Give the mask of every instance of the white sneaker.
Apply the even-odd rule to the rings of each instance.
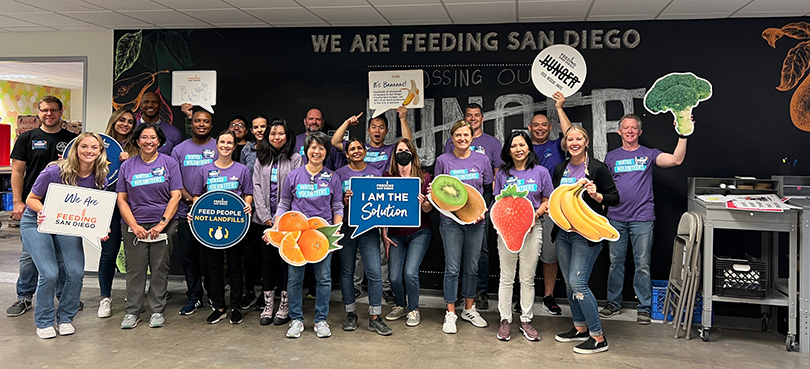
[[[108,297],[105,297],[100,300],[97,316],[100,318],[106,318],[111,317],[111,305],[112,299]]]
[[[316,322],[314,329],[318,338],[326,338],[331,336],[331,331],[329,326],[327,322],[325,321],[319,321],[321,322]]]
[[[51,327],[41,328],[37,328],[36,332],[38,337],[42,339],[50,339],[56,337],[56,331],[53,326],[49,326]]]
[[[415,310],[410,311],[407,315],[406,325],[410,327],[414,327],[420,324],[421,316],[421,315],[418,309],[413,309]]]
[[[448,311],[445,315],[444,322],[442,327],[442,331],[447,334],[453,334],[457,333],[456,320],[457,322],[457,315],[453,312]]]
[[[483,328],[488,326],[488,323],[481,316],[473,306],[471,309],[464,309],[461,315],[461,319],[469,322],[476,327]]]
[[[59,323],[58,326],[59,335],[64,336],[71,335],[75,333],[75,329],[73,325],[70,323]]]
[[[294,320],[290,322],[289,327],[290,327],[287,332],[286,335],[287,338],[299,338],[301,335],[304,329],[304,325],[302,321],[298,320]]]

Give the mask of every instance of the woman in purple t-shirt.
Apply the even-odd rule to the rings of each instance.
[[[474,326],[482,328],[487,326],[487,322],[482,318],[473,305],[477,283],[478,265],[484,234],[484,214],[472,224],[462,225],[442,214],[439,227],[444,246],[445,260],[444,287],[444,299],[447,305],[447,310],[442,328],[445,333],[452,334],[457,332],[456,324],[455,303],[457,297],[460,268],[464,271],[461,294],[464,298],[464,308],[461,315],[462,320],[471,322]],[[450,129],[454,150],[439,156],[434,166],[435,175],[445,174],[454,176],[475,188],[482,193],[491,193],[493,178],[491,163],[486,155],[472,151],[470,147],[472,140],[472,126],[464,120],[459,120]]]
[[[94,133],[84,132],[76,138],[74,148],[69,151],[66,159],[48,167],[38,176],[26,200],[27,207],[20,222],[20,230],[24,248],[31,256],[39,276],[36,292],[35,319],[38,338],[54,338],[57,332],[54,328],[54,323],[58,323],[58,333],[62,335],[72,335],[75,331],[72,322],[79,308],[84,268],[84,254],[80,237],[40,233],[36,227],[46,218],[41,212],[48,187],[51,183],[57,183],[88,188],[105,189],[108,168],[106,155],[102,138]],[[54,309],[54,298],[57,292],[61,292],[58,308]],[[64,273],[64,279],[60,288],[60,271]]]
[[[201,167],[195,182],[186,185],[193,196],[192,205],[203,193],[214,190],[228,190],[242,197],[246,204],[244,212],[248,214],[252,213],[253,193],[253,185],[249,169],[244,165],[233,160],[233,153],[236,148],[236,134],[228,129],[216,135],[216,146],[219,154],[217,160]],[[213,310],[205,322],[209,324],[215,324],[227,316],[225,298],[224,261],[227,260],[230,284],[231,324],[238,324],[242,322],[241,304],[244,277],[243,272],[243,256],[244,246],[248,239],[244,239],[226,250],[203,247],[202,252],[207,261],[207,274],[210,279],[210,288],[208,295],[212,302]],[[187,216],[189,224],[193,221],[190,211]]]
[[[380,244],[380,233],[378,228],[373,228],[353,239],[349,236],[354,232],[354,227],[350,227],[347,211],[342,229],[345,236],[340,241],[343,248],[339,251],[340,257],[340,282],[342,297],[347,316],[342,328],[345,331],[353,331],[357,329],[358,317],[356,313],[356,305],[353,281],[357,254],[360,253],[366,277],[368,281],[369,303],[369,310],[370,318],[368,327],[381,335],[390,335],[394,332],[381,320],[382,308],[382,282]],[[382,175],[381,171],[365,162],[367,151],[365,143],[357,137],[352,137],[347,141],[345,153],[349,165],[337,169],[335,173],[342,184],[344,209],[348,209],[349,198],[353,195],[350,186],[351,177],[378,177]]]
[[[165,323],[164,311],[167,297],[167,286],[172,245],[170,241],[177,232],[177,222],[175,218],[183,186],[179,165],[175,159],[157,151],[166,142],[166,136],[156,124],[145,123],[136,127],[132,139],[133,143],[140,148],[140,155],[132,157],[122,164],[116,187],[118,194],[118,206],[127,229],[123,232],[124,249],[126,254],[126,313],[121,324],[121,329],[131,329],[136,327],[143,307],[144,293],[148,268],[151,273],[148,295],[152,313],[149,323],[150,328],[161,328]]]
[[[421,213],[421,226],[411,228],[384,228],[382,232],[386,250],[389,256],[389,276],[394,294],[395,308],[386,316],[386,320],[396,320],[406,315],[406,325],[410,327],[417,326],[421,320],[421,315],[419,309],[419,293],[420,289],[419,272],[420,266],[429,246],[432,234],[430,218],[427,214],[433,210],[433,205],[426,198],[428,186],[431,180],[430,174],[422,170],[416,148],[411,140],[402,137],[394,146],[395,150],[388,170],[383,176],[398,177],[413,177],[421,179],[421,190],[418,197]]]

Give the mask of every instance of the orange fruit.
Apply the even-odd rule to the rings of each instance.
[[[320,217],[312,217],[314,218],[309,218],[308,221],[309,229],[317,229],[329,225],[326,220]]]
[[[269,228],[266,232],[269,240],[270,240],[270,244],[276,247],[280,247],[282,242],[284,238],[287,234],[292,234],[294,239],[297,240],[300,236],[301,232],[299,231],[290,232],[274,230]]]
[[[298,245],[305,259],[310,262],[321,262],[326,256],[329,249],[329,242],[327,237],[319,231],[315,230],[308,230],[303,232],[298,240]]]
[[[305,265],[307,261],[302,253],[301,249],[298,245],[292,233],[288,233],[283,239],[280,245],[279,250],[280,255],[284,261],[291,265],[296,266],[300,266]]]
[[[294,211],[290,211],[283,214],[279,219],[277,227],[279,231],[305,231],[309,229],[309,224],[307,219],[305,215],[299,212]]]

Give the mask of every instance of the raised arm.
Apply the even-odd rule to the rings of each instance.
[[[563,135],[572,127],[572,124],[566,113],[564,112],[563,107],[565,100],[563,93],[559,92],[554,93],[552,97],[555,101],[555,107],[559,118],[561,131]]]
[[[360,116],[361,118],[363,114],[362,111],[360,114],[351,116],[344,121],[338,128],[333,135],[331,141],[332,145],[340,152],[343,152],[343,138],[349,126],[358,124]]]
[[[412,132],[410,127],[407,121],[407,113],[408,109],[404,106],[400,106],[397,110],[400,122],[401,128],[401,137],[406,138],[412,141],[413,140],[412,136]]]
[[[656,159],[656,166],[663,168],[667,168],[681,165],[686,156],[687,138],[679,138],[675,149],[672,154],[666,153],[660,153]]]

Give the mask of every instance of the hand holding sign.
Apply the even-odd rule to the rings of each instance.
[[[386,111],[401,106],[412,108],[420,108],[424,107],[424,99],[420,97],[423,93],[424,89],[423,74],[423,70],[401,70],[397,71],[387,71],[369,72],[369,108],[373,110],[372,114],[372,118],[376,117],[382,114]]]
[[[213,114],[214,112],[212,106],[216,104],[216,83],[217,71],[174,71],[172,74],[172,106],[179,106],[184,103],[188,103],[199,106]]]
[[[38,216],[39,232],[75,236],[81,237],[101,251],[100,239],[107,239],[117,195],[113,192],[91,189],[55,183],[51,183],[48,188],[43,209]]]
[[[551,97],[556,91],[561,91],[564,96],[570,96],[577,92],[583,85],[587,72],[587,66],[581,54],[575,49],[566,45],[554,45],[546,48],[541,51],[533,61],[531,73],[532,80],[536,88],[544,95]]]
[[[417,227],[421,225],[420,202],[412,199],[418,198],[421,186],[421,180],[417,178],[367,177],[354,177],[349,180],[353,196],[349,196],[348,225],[357,227],[351,236],[352,240],[375,227]]]

